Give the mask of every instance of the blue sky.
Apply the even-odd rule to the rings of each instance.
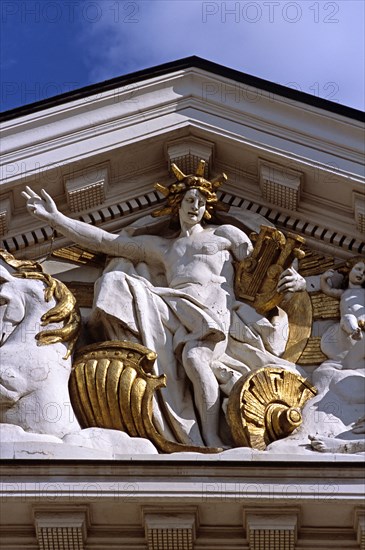
[[[246,1],[154,0],[0,0],[1,30],[1,110],[6,110],[141,69],[192,55],[196,55],[232,68],[358,109],[364,110],[365,0],[351,0]]]

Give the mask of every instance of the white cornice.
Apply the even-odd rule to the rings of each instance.
[[[95,146],[95,139],[109,133],[119,138],[119,130],[141,125],[145,128],[147,122],[178,112],[187,123],[206,122],[208,116],[211,126],[224,128],[228,131],[242,135],[248,133],[252,141],[268,141],[280,149],[279,140],[291,141],[301,151],[304,146],[319,153],[333,156],[341,160],[352,158],[354,162],[360,162],[363,149],[363,136],[359,122],[278,96],[274,96],[262,91],[258,101],[236,101],[228,92],[237,90],[238,84],[227,79],[193,68],[140,82],[133,90],[130,85],[65,104],[7,122],[3,126],[3,143],[4,163],[24,161],[26,156],[48,152],[50,145],[54,149],[67,146],[82,140],[92,145],[94,151],[100,150],[100,146]],[[217,90],[224,86],[224,94],[206,94],[207,85],[215,86]],[[108,147],[116,146],[117,141],[109,140]]]
[[[64,212],[69,213],[63,181],[70,175],[106,162],[110,168],[110,179],[104,202],[98,209],[109,208],[148,193],[157,175],[167,174],[165,150],[166,142],[184,138],[201,139],[214,145],[214,153],[211,160],[213,171],[222,166],[229,175],[231,192],[238,197],[249,199],[268,208],[274,208],[263,196],[259,186],[259,162],[274,163],[303,174],[295,219],[309,221],[322,229],[323,234],[336,232],[342,244],[361,239],[359,219],[360,201],[364,194],[362,125],[358,121],[277,95],[270,94],[197,68],[189,68],[121,87],[11,120],[3,124],[1,198],[11,200],[12,210],[6,209],[5,238],[18,238],[40,228],[27,214],[19,193],[26,183],[38,189],[43,185],[53,195]],[[242,96],[242,91],[259,94],[256,102]],[[277,207],[278,216],[293,216],[284,206]],[[129,162],[133,165],[129,171],[124,168]],[[90,210],[84,214],[101,215]],[[354,192],[358,198],[354,207]],[[207,94],[207,89],[217,92]],[[113,230],[118,229],[113,220]]]

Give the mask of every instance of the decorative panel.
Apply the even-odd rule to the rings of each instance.
[[[198,520],[196,509],[179,510],[168,512],[164,509],[158,510],[158,508],[154,509],[144,508],[144,520],[145,532],[148,546],[148,550],[193,550]]]
[[[74,510],[66,511],[66,509],[48,511],[42,510],[35,510],[35,522],[36,534],[40,550],[85,550],[84,544],[87,537],[88,517],[87,510]]]
[[[245,511],[244,515],[245,519],[247,536],[250,550],[295,550],[295,545],[297,537],[298,509],[283,510],[275,514],[271,509],[252,509]]]
[[[297,210],[300,196],[302,175],[301,173],[273,163],[260,161],[259,164],[260,186],[264,198],[267,202],[292,211]]]
[[[166,147],[167,156],[170,169],[172,163],[177,164],[182,172],[186,174],[194,174],[201,159],[206,161],[204,177],[208,179],[210,169],[212,164],[214,144],[198,138],[189,137],[169,142]]]
[[[107,185],[108,185],[108,172],[106,167],[93,167],[95,168],[77,174],[73,177],[65,180],[65,190],[69,207],[72,212],[76,212],[91,209],[101,204],[105,201]]]

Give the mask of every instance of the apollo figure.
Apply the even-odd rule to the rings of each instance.
[[[155,286],[147,276],[119,274],[123,280],[117,301],[121,296],[127,283],[126,301],[109,314],[113,319],[117,319],[143,344],[157,351],[161,362],[157,374],[165,372],[170,382],[170,397],[166,394],[164,413],[156,413],[156,423],[162,432],[182,442],[215,447],[224,447],[220,434],[221,399],[220,388],[227,380],[227,373],[234,372],[241,374],[252,367],[246,364],[245,349],[248,357],[257,356],[265,364],[277,363],[277,359],[260,344],[256,352],[253,341],[257,334],[247,343],[248,326],[242,333],[232,333],[233,316],[238,309],[234,291],[234,261],[241,261],[252,252],[252,243],[243,231],[232,225],[214,225],[207,223],[220,205],[215,191],[226,177],[224,175],[210,182],[203,177],[201,165],[195,175],[184,175],[177,167],[173,166],[177,181],[167,188],[157,184],[157,188],[165,195],[168,203],[153,216],[168,216],[178,222],[178,232],[165,236],[147,234],[143,235],[113,234],[102,229],[67,217],[59,212],[52,198],[43,189],[40,196],[28,187],[22,194],[26,198],[28,211],[80,246],[96,252],[127,260],[133,267],[138,265],[157,266],[164,272],[166,284]],[[278,292],[294,292],[305,289],[305,280],[291,267],[282,273],[278,286]],[[122,318],[131,295],[133,304],[125,315],[130,316],[133,309],[134,320]],[[242,341],[241,359],[237,353],[230,353],[231,343],[236,347]],[[189,380],[179,389],[179,385],[184,377]],[[111,285],[108,289],[109,297],[114,295]],[[275,327],[275,318],[266,321]],[[112,275],[118,284],[119,273]],[[162,415],[169,416],[168,422],[164,422]]]

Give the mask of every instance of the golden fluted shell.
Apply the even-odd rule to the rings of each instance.
[[[153,366],[158,354],[139,344],[123,341],[107,341],[87,346],[79,350],[75,357],[69,383],[70,396],[73,408],[82,428],[95,427],[120,430],[133,437],[139,437],[148,438],[161,452],[200,452],[205,453],[218,452],[222,450],[213,448],[192,446],[168,440],[156,430],[153,420],[153,399],[157,390],[166,386],[166,375],[156,376],[153,372]]]
[[[294,372],[281,368],[265,367],[240,378],[234,386],[228,401],[227,414],[227,420],[230,427],[235,446],[248,446],[262,451],[272,442],[290,435],[302,422],[301,409],[308,400],[316,395],[316,389],[304,378]]]

